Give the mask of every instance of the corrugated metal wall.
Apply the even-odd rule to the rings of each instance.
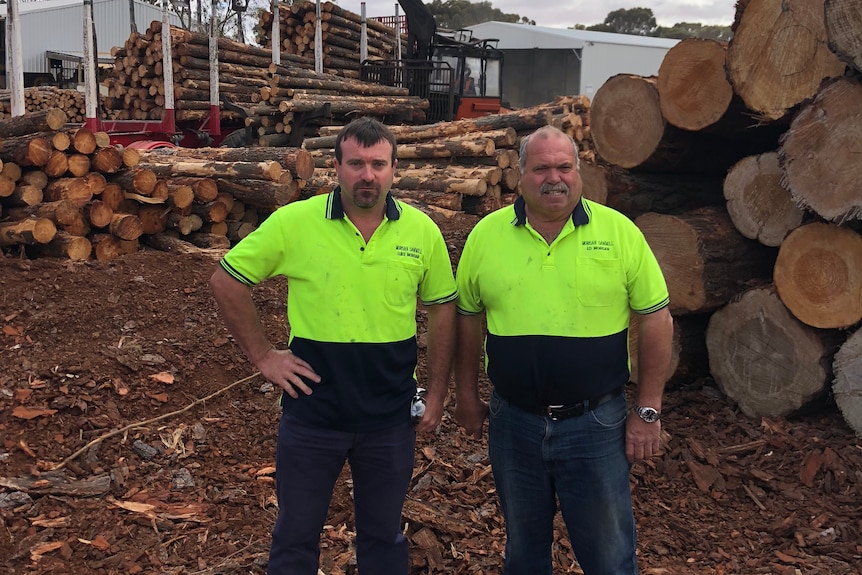
[[[44,52],[51,51],[78,54],[83,53],[83,0],[78,0],[73,4],[64,4],[51,1],[35,3],[27,3],[27,10],[20,9],[23,63],[23,69],[27,72],[50,72]],[[122,46],[129,36],[131,29],[129,18],[128,0],[94,0],[93,8],[96,25],[96,41],[99,54],[108,54],[113,46]],[[161,20],[161,7],[135,1],[135,19],[139,32],[145,31],[153,20]],[[34,10],[34,6],[44,4],[46,9]],[[179,21],[174,15],[171,20],[175,24],[179,25]]]

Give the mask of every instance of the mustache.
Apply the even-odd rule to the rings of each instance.
[[[540,187],[539,191],[540,193],[561,192],[569,193],[570,189],[566,184],[561,182],[556,184],[544,184]]]

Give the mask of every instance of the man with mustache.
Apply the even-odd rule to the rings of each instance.
[[[433,431],[441,421],[453,351],[456,290],[448,251],[440,230],[427,215],[394,199],[390,193],[396,165],[396,140],[388,128],[372,118],[359,118],[340,131],[335,144],[335,165],[340,184],[333,192],[281,207],[225,255],[210,281],[228,329],[242,350],[265,378],[282,388],[282,414],[279,426],[276,460],[276,482],[279,512],[273,532],[268,567],[268,575],[318,575],[319,542],[334,486],[346,460],[351,466],[355,510],[357,566],[366,575],[408,575],[408,542],[401,532],[401,511],[413,470],[415,433]],[[287,277],[290,336],[287,349],[275,349],[261,325],[250,288],[273,276]],[[428,309],[426,410],[414,428],[410,405],[416,392],[415,370],[417,361],[416,320],[417,295]]]
[[[622,214],[583,198],[577,151],[572,138],[548,125],[522,140],[520,196],[515,203],[483,218],[469,235],[457,268],[458,308],[455,368],[457,421],[470,436],[481,437],[484,418],[489,416],[488,441],[492,470],[506,525],[504,575],[551,575],[553,524],[558,502],[577,560],[586,575],[632,575],[637,573],[635,525],[629,488],[630,463],[656,455],[659,449],[661,401],[671,350],[672,328],[667,287],[657,261],[637,227]],[[633,409],[629,412],[624,391],[629,378],[628,331],[631,312],[639,314],[638,381]],[[486,314],[485,367],[492,386],[489,405],[481,401],[477,384],[482,337],[481,313]]]

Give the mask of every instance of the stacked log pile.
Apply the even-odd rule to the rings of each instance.
[[[589,100],[582,96],[558,98],[553,102],[508,113],[427,125],[407,126],[389,126],[398,140],[398,166],[392,192],[394,196],[426,209],[449,211],[462,211],[469,214],[484,215],[514,201],[520,178],[519,158],[518,153],[521,137],[546,124],[556,125],[571,135],[579,144],[581,157],[590,162],[595,157],[589,141]],[[316,168],[315,176],[303,193],[303,197],[330,191],[338,184],[333,166],[335,140],[341,126],[319,128],[320,137],[306,139],[302,146],[313,153]]]
[[[41,86],[24,89],[24,97],[25,111],[30,112],[55,108],[62,110],[66,115],[70,123],[79,123],[84,121],[86,112],[83,93],[73,89],[61,89],[50,86]],[[11,117],[10,90],[0,90],[0,120]]]
[[[324,72],[355,78],[359,77],[360,63],[361,16],[342,8],[331,2],[323,2],[321,6],[321,40]],[[313,62],[315,56],[316,6],[314,2],[307,1],[279,6],[279,33],[282,52],[308,58]],[[367,52],[369,59],[394,59],[396,55],[396,31],[390,27],[373,18],[366,18]],[[268,48],[272,46],[272,30],[273,12],[260,11],[257,42]],[[406,39],[400,34],[397,38],[402,44],[402,53],[406,53]]]
[[[199,248],[226,248],[249,233],[268,213],[298,198],[301,189],[313,174],[313,160],[308,152],[295,148],[207,149],[170,149],[145,152],[110,145],[108,135],[69,125],[62,110],[52,109],[0,121],[0,247],[23,247],[29,254],[106,261],[139,249],[142,244],[169,251],[192,251]]]
[[[828,395],[834,373],[842,383],[834,395],[849,424],[862,436],[862,374],[858,357],[859,324],[862,319],[862,191],[862,165],[855,156],[862,136],[862,87],[858,65],[862,47],[862,13],[848,0],[804,1],[751,0],[737,4],[733,39],[727,44],[706,40],[684,40],[668,52],[656,77],[616,76],[600,88],[593,101],[591,124],[596,150],[604,162],[609,204],[634,218],[655,251],[667,279],[677,333],[670,379],[679,374],[691,375],[692,349],[705,350],[709,358],[699,357],[724,392],[749,416],[785,416]],[[836,354],[843,342],[857,351]]]
[[[219,94],[244,110],[244,114],[232,107],[223,106],[220,112],[222,120],[244,120],[245,125],[256,129],[260,146],[287,145],[296,113],[324,111],[326,120],[347,118],[358,113],[407,121],[424,120],[424,111],[429,105],[425,99],[409,96],[406,89],[371,84],[329,73],[318,74],[313,71],[314,59],[283,53],[280,66],[273,63],[271,51],[223,38],[218,39]],[[164,113],[165,96],[162,45],[162,23],[155,20],[143,34],[132,33],[123,46],[112,49],[115,60],[113,71],[108,81],[109,97],[105,99],[105,106],[118,119],[161,119]],[[208,36],[175,27],[170,27],[176,118],[181,121],[202,120],[208,117],[210,109],[209,55]]]

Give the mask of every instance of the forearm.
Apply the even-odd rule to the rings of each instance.
[[[263,329],[249,288],[233,278],[219,266],[211,278],[210,283],[213,293],[227,327],[234,339],[248,359],[257,366],[259,362],[272,346]]]
[[[455,302],[428,306],[428,343],[426,359],[427,372],[426,397],[438,400],[441,405],[447,394],[455,344]]]
[[[478,378],[480,366],[479,362],[482,343],[482,316],[478,315],[471,316],[458,314],[456,320],[456,331],[457,349],[455,353],[454,371],[456,402],[461,405],[479,403]]]
[[[638,340],[638,370],[637,403],[644,406],[654,407],[660,411],[663,393],[671,357],[673,330],[673,320],[667,307],[656,312],[640,317]]]

